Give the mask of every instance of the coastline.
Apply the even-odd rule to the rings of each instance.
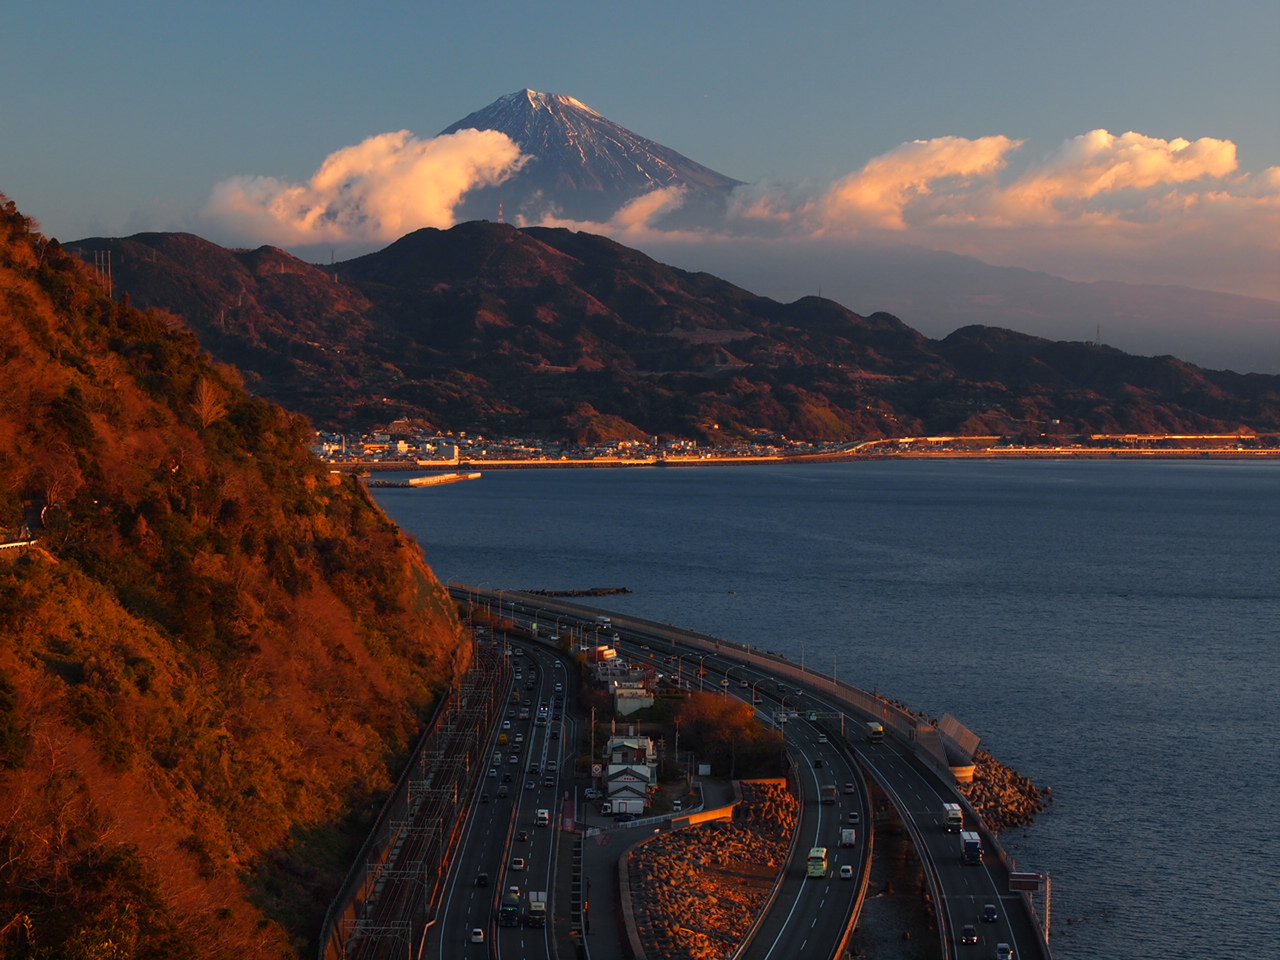
[[[1200,459],[1253,461],[1280,458],[1280,445],[1272,447],[1206,446],[1167,447],[1125,446],[1121,447],[1093,446],[940,448],[903,441],[876,441],[873,451],[860,444],[860,449],[809,454],[747,455],[713,455],[694,457],[655,457],[532,458],[512,459],[465,457],[447,461],[411,460],[326,460],[335,471],[404,472],[422,470],[597,469],[640,468],[693,468],[705,466],[754,466],[774,464],[801,464],[918,459],[993,460],[1145,460],[1162,459],[1177,460]],[[905,448],[889,449],[881,444],[908,444]]]

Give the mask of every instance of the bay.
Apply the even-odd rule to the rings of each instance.
[[[1034,825],[1001,838],[1023,869],[1049,872],[1053,885],[1053,952],[1066,960],[1111,954],[1192,959],[1212,952],[1265,956],[1279,939],[1280,866],[1270,801],[1280,774],[1275,703],[1280,685],[1280,464],[1230,461],[888,461],[794,466],[492,471],[479,480],[420,490],[382,489],[376,497],[392,517],[417,538],[440,579],[504,589],[628,588],[632,593],[599,599],[597,605],[772,649],[859,686],[883,692],[933,716],[951,713],[976,732],[996,756],[1054,792],[1055,801]]]

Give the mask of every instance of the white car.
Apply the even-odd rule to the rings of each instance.
[[[481,928],[472,928],[469,939],[471,943],[485,943],[485,931]]]
[[[996,960],[1014,960],[1014,952],[1011,946],[1007,943],[1000,943],[996,945],[995,954]]]
[[[510,869],[513,871],[523,871],[525,868],[525,859],[523,858],[517,857],[512,859]]]
[[[843,880],[849,880],[853,879],[854,873],[852,865],[846,864],[839,867],[839,878]]]

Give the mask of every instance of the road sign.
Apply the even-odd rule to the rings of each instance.
[[[1042,888],[1044,879],[1043,874],[1024,872],[1009,872],[1009,891],[1020,891],[1035,892]]]
[[[592,776],[597,777],[601,776],[603,772],[603,768],[601,764],[592,764]]]

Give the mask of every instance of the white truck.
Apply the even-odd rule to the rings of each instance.
[[[964,827],[963,811],[959,803],[943,803],[943,819],[946,832],[951,833],[958,833],[963,831]]]
[[[856,845],[857,830],[853,828],[842,828],[840,832],[840,840],[839,845],[842,847],[852,847]]]
[[[530,891],[528,895],[526,922],[529,927],[545,928],[547,921],[547,891]]]

